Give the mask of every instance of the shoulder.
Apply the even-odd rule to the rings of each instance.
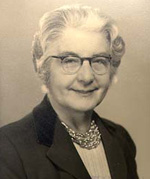
[[[122,126],[111,121],[103,118],[101,118],[101,122],[104,127],[107,131],[107,134],[111,135],[113,141],[118,143],[122,152],[123,153],[127,168],[127,178],[134,178],[138,179],[137,169],[136,158],[135,160],[136,154],[136,147],[134,142],[128,131]]]
[[[12,143],[15,142],[13,143],[21,142],[18,140],[23,140],[34,135],[34,122],[32,113],[31,113],[27,115],[21,119],[17,121],[6,125],[0,128],[0,142],[5,142],[6,140],[7,139],[11,141]],[[5,141],[4,139],[5,137]]]
[[[28,114],[19,120],[6,125],[0,128],[0,132],[5,132],[5,131],[9,133],[9,132],[18,130],[22,128],[26,129],[24,128],[28,127],[32,125],[33,118],[33,114],[31,113]]]
[[[127,130],[128,129],[126,129],[121,125],[104,118],[101,118],[102,122],[109,132],[114,138],[116,138],[119,143],[120,146],[122,147],[126,154],[129,154],[133,156],[131,157],[135,157],[136,153],[136,147],[134,142],[131,136]]]
[[[0,176],[5,179],[10,177],[18,179],[19,178],[25,179],[26,177],[25,171],[23,167],[22,156],[20,155],[22,151],[26,150],[27,149],[29,145],[27,144],[31,143],[30,140],[33,140],[33,129],[32,114],[30,114],[18,121],[7,125],[0,128],[0,172]]]

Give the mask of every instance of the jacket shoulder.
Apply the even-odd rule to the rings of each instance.
[[[17,139],[20,139],[18,138],[25,136],[23,135],[28,135],[30,133],[31,135],[31,130],[33,134],[34,129],[33,131],[34,125],[33,115],[34,114],[30,113],[21,119],[17,121],[6,125],[0,128],[0,135],[4,135],[13,140],[17,141]]]
[[[104,118],[101,118],[102,121],[104,125],[111,134],[111,135],[117,139],[120,145],[123,149],[124,151],[125,149],[125,154],[129,154],[129,153],[133,156],[131,157],[135,157],[136,153],[136,147],[134,142],[131,136],[127,130],[121,125],[116,123]]]
[[[21,150],[27,147],[29,142],[29,138],[31,141],[31,135],[33,133],[31,129],[33,127],[32,120],[32,114],[29,114],[20,120],[7,125],[0,128],[0,172],[0,176],[4,179],[8,179],[11,175],[11,178],[19,179],[20,178],[24,179],[26,178],[26,174],[25,170],[23,166],[23,162],[22,157],[20,154],[20,152],[24,150]]]

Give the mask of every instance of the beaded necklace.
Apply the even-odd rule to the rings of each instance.
[[[91,149],[96,148],[99,144],[101,140],[101,135],[99,131],[98,127],[95,122],[96,121],[92,120],[90,126],[89,130],[87,132],[83,134],[83,133],[76,132],[63,122],[61,122],[65,127],[67,131],[71,137],[72,141],[79,145],[81,146],[79,147],[85,148],[90,150]]]

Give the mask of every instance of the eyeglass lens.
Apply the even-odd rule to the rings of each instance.
[[[104,57],[93,57],[95,58],[91,58],[91,62],[90,63],[93,70],[96,74],[100,74],[101,75],[107,73],[109,66],[110,63],[109,62],[108,58]],[[62,60],[62,64],[63,68],[66,73],[73,74],[77,72],[80,68],[82,64],[82,62],[80,58],[78,57],[66,57]]]

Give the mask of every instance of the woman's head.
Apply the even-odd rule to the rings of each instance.
[[[55,10],[54,11],[45,13],[41,19],[39,25],[39,30],[35,35],[32,52],[33,52],[33,61],[35,66],[36,72],[37,70],[44,83],[46,84],[50,74],[49,70],[47,68],[48,64],[44,64],[47,63],[51,63],[46,61],[47,57],[50,56],[49,51],[50,48],[53,48],[53,43],[54,43],[61,38],[65,29],[69,28],[73,28],[85,31],[98,33],[103,34],[106,39],[106,40],[110,47],[110,53],[112,57],[111,74],[111,78],[112,78],[116,71],[120,63],[122,57],[125,51],[125,44],[118,32],[118,29],[114,21],[109,17],[101,13],[100,10],[85,6],[75,5],[71,5],[73,6],[64,6]]]

